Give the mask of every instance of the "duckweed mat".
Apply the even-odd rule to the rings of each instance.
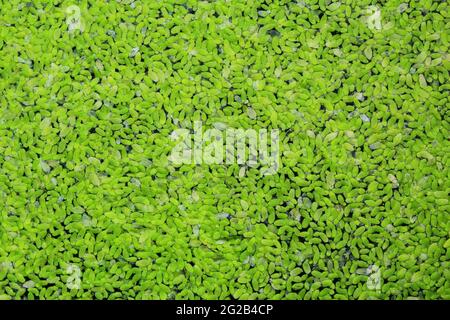
[[[316,0],[118,1],[0,0],[0,299],[450,299],[449,179],[449,9],[447,1],[421,1]],[[269,175],[260,163],[173,163],[169,157],[176,143],[172,133],[182,127],[192,134],[194,122],[202,123],[202,133],[210,129],[278,130],[279,163]]]

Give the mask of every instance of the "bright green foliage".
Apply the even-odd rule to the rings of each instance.
[[[264,1],[124,0],[36,1],[0,0],[0,299],[370,299],[450,299],[449,140],[449,8],[446,1],[301,0],[270,0]],[[169,137],[174,129],[191,127],[193,121],[203,121],[205,130],[217,122],[241,129],[279,129],[281,166],[274,175],[261,175],[259,168],[225,164],[173,165],[167,159],[175,143]],[[377,8],[381,20],[373,24],[367,14],[371,6]]]

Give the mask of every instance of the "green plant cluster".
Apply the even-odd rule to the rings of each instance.
[[[0,0],[0,299],[450,299],[449,143],[449,7],[447,1],[367,0],[228,0],[206,1],[183,0],[137,1],[53,0]],[[262,175],[258,167],[235,164],[174,165],[167,159],[175,143],[170,136],[173,129],[191,128],[193,121],[202,121],[206,130],[218,122],[234,128],[280,130],[280,166],[274,175]],[[378,10],[380,20],[374,24],[371,15]]]

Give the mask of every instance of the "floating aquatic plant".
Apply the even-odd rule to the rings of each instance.
[[[188,1],[22,1],[0,1],[0,299],[423,299],[450,299],[449,142],[449,13],[447,1],[362,0]],[[279,130],[280,165],[267,175],[261,174],[261,163],[251,167],[244,163],[200,164],[173,164],[168,158],[174,146],[172,131],[182,128],[193,134],[195,122],[201,122],[205,131],[213,128],[224,133],[228,128]]]

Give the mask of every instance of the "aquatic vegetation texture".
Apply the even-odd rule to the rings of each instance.
[[[450,299],[449,179],[449,7],[447,1],[418,1],[318,0],[118,1],[0,0],[0,299]],[[201,121],[204,131],[211,127],[279,130],[280,166],[274,174],[262,175],[260,167],[243,164],[173,164],[168,158],[175,143],[170,134],[178,128],[192,128],[193,121]]]

